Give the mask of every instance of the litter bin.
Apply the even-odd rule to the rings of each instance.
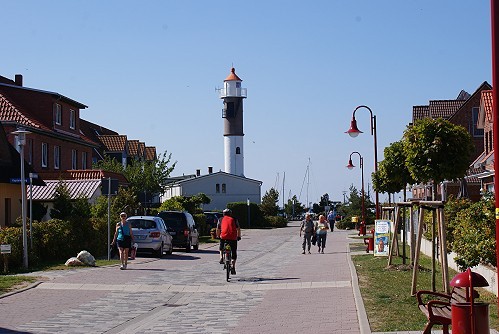
[[[374,251],[374,229],[370,230],[371,236],[364,238],[364,244],[368,246],[366,248],[366,253],[368,253],[371,251],[375,252]]]
[[[355,216],[352,216],[351,218],[351,222],[354,223],[355,223],[355,229],[358,230],[359,228],[359,223],[358,225],[359,217]]]
[[[366,227],[365,222],[361,222],[359,228],[359,230],[358,235],[361,236],[361,235],[364,236],[366,235]]]
[[[451,318],[452,334],[484,334],[489,333],[489,320],[488,303],[474,302],[474,287],[483,287],[489,285],[485,278],[479,274],[471,271],[469,267],[465,272],[457,274],[451,281],[449,285],[456,287],[463,287],[467,289],[468,301],[463,303],[455,303],[451,304]]]

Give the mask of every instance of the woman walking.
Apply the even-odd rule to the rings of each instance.
[[[124,271],[127,267],[128,254],[130,249],[133,242],[133,233],[130,224],[127,220],[127,216],[125,212],[122,212],[120,215],[121,221],[116,224],[116,228],[114,237],[113,242],[113,246],[116,242],[118,247],[121,263],[120,269]]]
[[[329,225],[324,215],[319,215],[319,220],[315,228],[315,231],[317,235],[318,252],[323,254],[326,242],[327,232],[329,229]]]

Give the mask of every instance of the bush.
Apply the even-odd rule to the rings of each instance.
[[[467,208],[458,212],[455,219],[452,248],[457,255],[455,261],[461,270],[478,265],[478,263],[496,265],[495,242],[495,218],[494,211],[495,209],[494,200],[486,199],[481,201],[474,203]]]
[[[210,235],[209,230],[209,228],[206,221],[206,216],[203,214],[194,214],[193,217],[196,223],[197,227],[197,229],[200,235],[205,236]]]
[[[350,230],[355,229],[355,224],[357,223],[351,222],[350,218],[349,220],[345,219],[343,219],[341,220],[336,222],[336,228],[341,229]]]
[[[254,203],[250,203],[250,224],[248,224],[248,206],[246,202],[234,202],[227,204],[227,208],[231,209],[233,213],[234,218],[238,219],[241,228],[260,228],[269,226],[264,217],[258,205]]]
[[[268,225],[274,228],[278,228],[287,227],[287,224],[288,222],[286,218],[279,216],[266,216],[265,219]]]

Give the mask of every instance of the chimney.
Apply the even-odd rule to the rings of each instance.
[[[212,174],[213,172],[213,167],[209,166],[208,169],[208,174]]]
[[[23,85],[23,76],[20,74],[16,74],[15,77],[15,84],[18,86],[22,87]]]
[[[201,171],[202,170],[198,169],[196,171],[196,176],[200,176],[201,175]]]

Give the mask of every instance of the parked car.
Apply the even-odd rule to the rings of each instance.
[[[132,216],[127,219],[131,225],[134,237],[134,242],[138,244],[137,252],[151,252],[158,257],[162,257],[164,253],[171,254],[173,250],[173,237],[168,233],[167,228],[162,218],[155,216]]]
[[[218,227],[217,226],[218,221],[222,216],[222,214],[217,212],[204,212],[204,214],[206,218],[206,222],[209,229]]]
[[[164,220],[168,233],[172,235],[173,239],[173,247],[184,248],[187,252],[191,252],[191,245],[194,250],[197,250],[199,246],[199,234],[193,217],[190,213],[181,211],[163,211],[158,213],[158,216]]]

